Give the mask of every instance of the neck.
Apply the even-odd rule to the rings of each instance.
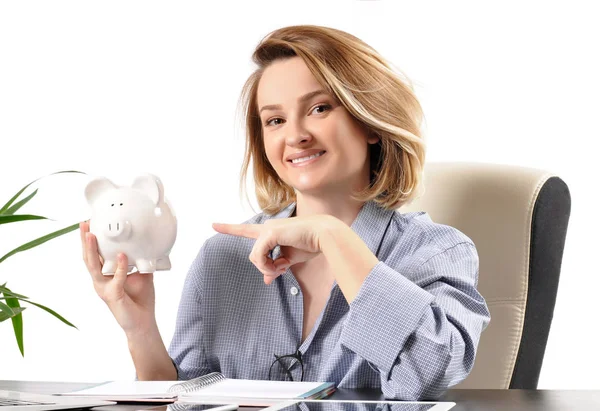
[[[333,216],[344,222],[346,225],[351,226],[356,218],[364,203],[354,200],[346,195],[340,195],[336,196],[334,192],[329,196],[325,198],[321,196],[317,197],[296,192],[297,198],[295,216],[308,216],[321,214],[325,214]]]

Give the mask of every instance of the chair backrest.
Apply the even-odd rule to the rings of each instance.
[[[553,314],[571,202],[568,187],[561,179],[545,171],[513,166],[475,163],[430,163],[425,166],[424,181],[425,193],[410,204],[400,208],[401,212],[426,211],[435,222],[455,227],[472,239],[478,251],[480,262],[478,289],[485,298],[491,313],[491,322],[481,337],[473,370],[467,379],[453,388],[513,388],[536,389]]]

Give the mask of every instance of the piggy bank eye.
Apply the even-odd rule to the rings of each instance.
[[[111,207],[115,206],[114,205],[114,203],[110,205],[112,206]]]
[[[120,206],[123,206],[123,203],[120,203]]]

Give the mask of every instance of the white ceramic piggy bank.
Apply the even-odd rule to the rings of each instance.
[[[159,178],[149,173],[136,178],[130,187],[116,185],[106,178],[96,178],[89,182],[85,189],[85,196],[92,209],[92,216],[90,220],[90,232],[96,236],[100,255],[104,258],[103,274],[114,274],[117,267],[117,255],[122,252],[128,256],[129,271],[135,266],[140,273],[151,273],[162,270],[169,270],[171,266],[169,255],[176,238],[177,224],[176,218],[164,197],[164,188]]]

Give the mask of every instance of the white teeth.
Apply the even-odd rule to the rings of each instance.
[[[291,160],[294,164],[303,162],[320,156],[325,153],[323,151],[316,154],[314,154],[310,156],[299,158]]]

